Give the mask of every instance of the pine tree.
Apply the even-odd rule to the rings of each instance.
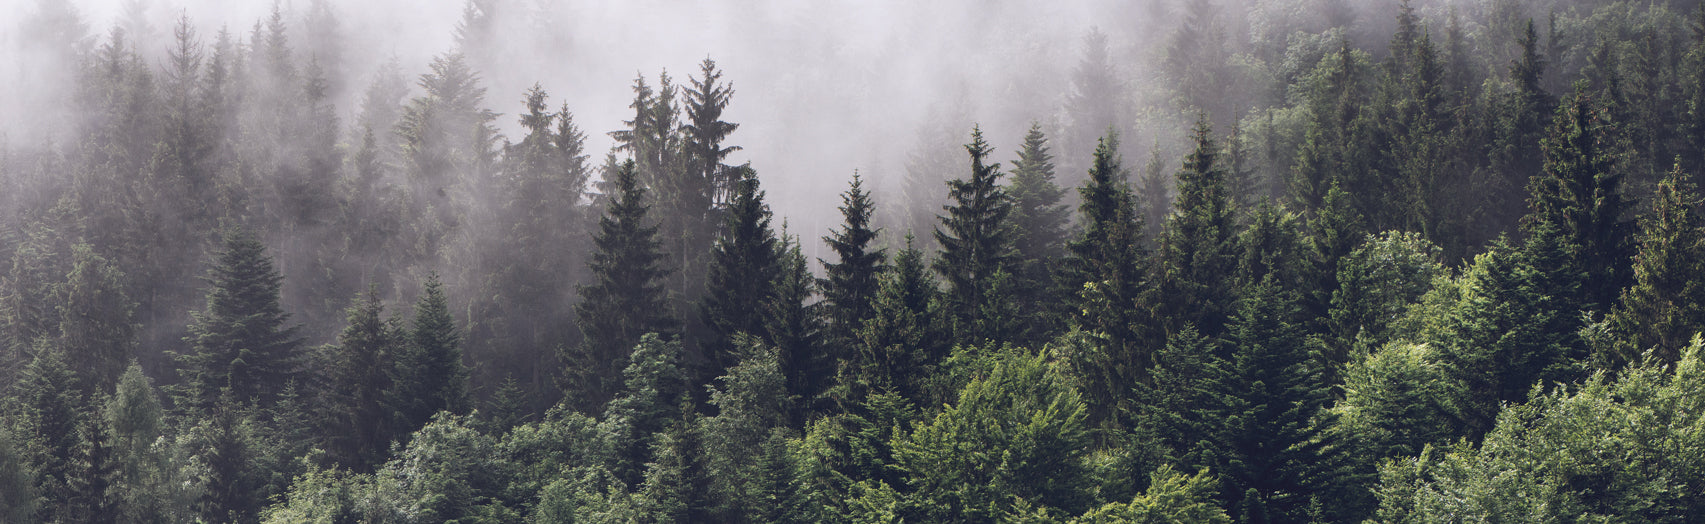
[[[798,407],[789,413],[794,426],[802,426],[807,412],[817,408],[818,398],[831,384],[838,362],[823,351],[820,305],[811,303],[816,287],[816,280],[810,273],[798,237],[789,238],[784,228],[783,237],[783,251],[778,261],[777,273],[772,284],[772,297],[763,305],[764,327],[769,342],[778,352],[779,367],[786,380],[786,393],[797,399],[792,403]]]
[[[643,335],[649,333],[672,334],[678,325],[668,312],[663,286],[669,272],[664,265],[656,228],[647,217],[650,206],[644,201],[646,190],[639,185],[634,162],[628,161],[613,173],[615,188],[592,242],[597,250],[590,258],[591,284],[579,287],[581,302],[575,306],[576,318],[586,341],[564,359],[570,364],[565,373],[568,385],[564,388],[583,411],[598,411],[619,389],[620,370],[627,365],[627,356]]]
[[[228,390],[229,396],[239,402],[256,402],[263,406],[270,405],[300,371],[302,363],[296,326],[286,326],[290,316],[278,305],[282,278],[259,240],[246,230],[239,228],[225,233],[224,244],[206,278],[210,285],[204,310],[193,313],[186,342],[190,347],[190,353],[177,355],[182,379],[180,406],[206,408],[214,404]]]
[[[747,170],[737,183],[734,199],[729,208],[723,231],[712,251],[706,281],[707,287],[701,307],[704,323],[711,331],[713,338],[704,345],[711,367],[709,376],[720,376],[724,370],[738,361],[732,350],[732,338],[741,332],[768,340],[764,324],[764,306],[771,301],[781,253],[777,240],[770,226],[771,214],[755,174]]]
[[[1331,399],[1327,384],[1322,379],[1319,359],[1310,351],[1304,333],[1297,324],[1294,294],[1281,289],[1270,277],[1249,288],[1228,331],[1227,377],[1208,383],[1220,388],[1214,394],[1225,400],[1223,412],[1204,415],[1224,421],[1211,437],[1215,468],[1227,479],[1225,493],[1243,493],[1232,505],[1247,507],[1255,500],[1276,521],[1301,521],[1308,516],[1309,506],[1316,499],[1333,501],[1332,511],[1354,516],[1358,505],[1369,501],[1345,495],[1352,493],[1344,486],[1354,478],[1356,463],[1331,428],[1335,420],[1326,409]]]
[[[1071,306],[1072,324],[1077,328],[1094,332],[1105,339],[1079,371],[1090,374],[1084,387],[1089,401],[1092,424],[1102,424],[1129,399],[1128,387],[1146,380],[1146,371],[1152,364],[1150,330],[1149,280],[1146,269],[1147,255],[1143,240],[1144,224],[1134,205],[1134,199],[1123,180],[1112,137],[1102,139],[1096,150],[1088,179],[1079,190],[1082,203],[1079,208],[1083,233],[1068,244],[1071,254],[1060,273],[1060,292]]]
[[[126,294],[124,274],[111,262],[95,253],[92,246],[79,243],[71,248],[72,269],[65,282],[55,287],[60,318],[58,343],[83,379],[83,386],[90,392],[106,392],[114,387],[135,346],[134,304]]]
[[[1006,189],[1012,201],[1011,223],[1015,254],[1011,269],[1015,282],[1017,301],[1045,312],[1056,312],[1067,297],[1055,296],[1053,266],[1066,255],[1067,226],[1070,222],[1070,208],[1060,203],[1066,192],[1056,185],[1053,158],[1039,123],[1033,123],[1013,165],[1011,185]],[[1029,342],[1038,342],[1054,331],[1060,319],[1033,313],[1028,318]]]
[[[843,227],[822,239],[839,257],[839,263],[832,263],[819,259],[824,269],[825,278],[819,280],[818,285],[822,292],[830,347],[836,352],[832,357],[838,360],[848,358],[839,351],[852,343],[861,324],[873,314],[872,302],[877,293],[879,275],[887,269],[887,248],[871,249],[871,243],[880,233],[880,229],[871,229],[870,222],[875,212],[870,193],[863,191],[863,181],[855,171],[848,190],[841,195],[842,204],[839,208],[844,218]]]
[[[1622,291],[1620,302],[1607,319],[1615,336],[1628,338],[1627,342],[1596,358],[1600,367],[1614,369],[1640,361],[1640,355],[1649,350],[1661,362],[1675,362],[1694,335],[1705,330],[1705,285],[1697,278],[1705,271],[1705,220],[1699,216],[1699,196],[1678,163],[1668,176],[1659,182],[1651,210],[1642,218],[1637,252],[1632,269],[1634,284]]]
[[[1161,301],[1158,305],[1169,333],[1174,333],[1185,324],[1194,324],[1203,335],[1217,338],[1222,332],[1235,296],[1234,282],[1226,276],[1234,274],[1238,258],[1233,208],[1225,184],[1225,174],[1218,162],[1218,150],[1204,116],[1198,120],[1193,137],[1195,149],[1184,161],[1183,169],[1177,173],[1177,190],[1176,211],[1167,222],[1159,258],[1160,291]]]
[[[1543,172],[1534,176],[1530,183],[1530,213],[1524,219],[1523,229],[1531,236],[1540,223],[1552,227],[1579,251],[1575,263],[1585,273],[1581,291],[1588,307],[1602,312],[1614,305],[1617,295],[1631,280],[1630,268],[1632,227],[1622,219],[1626,206],[1620,187],[1623,175],[1615,164],[1608,114],[1595,104],[1582,85],[1577,85],[1576,92],[1555,120],[1552,132],[1542,143],[1545,159]]]
[[[331,367],[328,371],[327,403],[324,414],[330,455],[339,464],[357,472],[369,471],[382,462],[389,448],[391,424],[396,421],[391,400],[386,395],[392,386],[391,363],[404,355],[404,334],[400,326],[382,317],[384,307],[376,286],[371,286],[347,310],[347,326],[339,336],[337,345],[331,348]]]
[[[398,435],[406,435],[430,421],[436,413],[446,411],[458,415],[466,414],[470,407],[468,387],[468,369],[463,365],[460,334],[450,313],[448,303],[437,276],[435,272],[427,278],[414,309],[414,317],[407,333],[407,344],[395,359],[391,380],[390,402],[396,408]]]
[[[971,173],[969,179],[957,179],[948,181],[950,204],[943,207],[947,214],[939,217],[941,224],[935,231],[935,238],[943,248],[931,267],[946,281],[948,301],[956,315],[955,333],[958,340],[981,341],[995,335],[982,313],[991,309],[988,283],[996,273],[1006,269],[1013,255],[1010,225],[1007,220],[1012,210],[1011,200],[999,183],[1002,174],[998,163],[986,164],[985,160],[992,151],[978,128],[973,128],[971,143],[965,146],[971,160]]]
[[[842,370],[840,399],[844,405],[861,402],[871,393],[897,393],[906,399],[922,400],[923,382],[947,356],[952,342],[941,297],[935,280],[926,268],[922,252],[913,247],[912,237],[908,235],[906,248],[899,252],[892,267],[881,275],[878,291],[872,302],[873,316],[864,322],[858,332],[859,342],[852,360]]]
[[[75,518],[67,514],[73,493],[70,481],[75,475],[80,434],[79,430],[83,425],[83,398],[78,388],[77,378],[65,363],[62,353],[50,344],[39,342],[35,348],[35,357],[23,371],[21,380],[16,383],[14,396],[19,404],[21,437],[27,439],[30,456],[29,467],[38,474],[35,490],[46,499],[41,516],[46,521]]]
[[[611,426],[613,455],[608,469],[629,486],[639,485],[643,477],[645,464],[652,461],[654,436],[682,417],[682,409],[688,393],[688,376],[683,367],[682,344],[678,341],[664,341],[655,334],[647,333],[635,346],[623,371],[624,390],[607,404],[603,417]]]

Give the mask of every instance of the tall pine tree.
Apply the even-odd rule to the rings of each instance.
[[[470,407],[468,384],[469,371],[463,363],[461,336],[449,311],[448,301],[437,276],[435,272],[428,277],[414,308],[414,317],[407,334],[408,342],[394,361],[390,399],[396,410],[399,434],[409,434],[423,426],[442,410],[458,415],[466,414]]]
[[[581,410],[596,412],[620,389],[621,370],[627,366],[628,354],[645,333],[674,334],[678,324],[669,314],[663,285],[669,273],[664,263],[657,234],[658,228],[648,217],[650,206],[645,200],[646,190],[639,184],[634,161],[627,161],[612,173],[614,189],[593,240],[596,249],[589,262],[593,282],[578,289],[582,301],[575,306],[576,319],[584,335],[584,342],[564,357],[569,366],[564,372],[567,392]]]
[[[704,347],[711,373],[705,379],[721,375],[723,370],[739,361],[733,350],[733,336],[743,333],[769,340],[764,324],[764,306],[771,300],[781,252],[770,224],[771,214],[755,174],[747,169],[737,183],[734,199],[730,206],[723,231],[712,252],[706,283],[707,287],[701,307],[705,325],[710,329],[713,338],[705,342]]]
[[[1225,170],[1218,162],[1219,152],[1205,116],[1199,118],[1193,136],[1194,150],[1185,158],[1182,170],[1177,173],[1177,190],[1176,211],[1167,223],[1162,242],[1159,273],[1161,301],[1158,305],[1168,332],[1175,333],[1186,324],[1193,324],[1204,336],[1217,337],[1222,333],[1235,297],[1235,284],[1229,276],[1235,274],[1238,258],[1234,211],[1225,182]]]
[[[301,341],[296,335],[298,327],[286,325],[290,316],[278,305],[282,279],[261,242],[245,229],[237,228],[226,232],[224,244],[206,278],[210,285],[204,310],[193,313],[186,342],[190,347],[190,353],[177,355],[182,379],[180,407],[211,407],[228,389],[230,397],[240,402],[256,402],[269,406],[302,369]]]
[[[1008,265],[1013,256],[1010,225],[1007,220],[1012,210],[1011,200],[999,183],[1002,174],[997,163],[985,163],[992,149],[984,140],[980,128],[973,128],[971,143],[965,146],[971,160],[970,178],[948,181],[950,202],[944,209],[948,214],[938,217],[942,225],[935,230],[935,238],[941,246],[940,256],[931,266],[946,280],[949,303],[957,316],[954,328],[957,340],[978,341],[998,337],[1000,330],[987,317],[989,311],[1001,309],[988,302],[999,298],[999,293],[991,293],[990,285],[998,273],[1011,271]]]

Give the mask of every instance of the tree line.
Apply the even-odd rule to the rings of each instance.
[[[470,2],[457,42],[409,87],[396,64],[380,70],[349,126],[332,105],[336,49],[298,50],[279,7],[244,35],[221,31],[206,42],[185,14],[159,67],[145,62],[120,25],[92,46],[80,22],[46,2],[35,15],[77,66],[75,140],[0,157],[0,248],[0,372],[8,381],[0,430],[0,513],[13,522],[1424,522],[1459,519],[1696,521],[1705,518],[1700,335],[1705,329],[1705,225],[1693,176],[1705,165],[1705,9],[1654,2],[1585,2],[1527,18],[1518,3],[1497,0],[1476,11],[1400,1],[1378,46],[1344,3],[1322,0],[1224,10],[1190,0],[1153,64],[1169,84],[1139,93],[1164,102],[1180,155],[1156,140],[1141,168],[1126,167],[1133,88],[1121,85],[1105,35],[1092,31],[1059,118],[1034,123],[1008,158],[972,126],[959,146],[914,159],[901,193],[877,193],[855,172],[840,199],[841,224],[821,234],[775,225],[757,166],[729,162],[738,125],[722,117],[736,91],[709,58],[682,84],[666,73],[634,79],[631,111],[598,164],[566,103],[554,107],[542,85],[524,92],[517,137],[502,136],[478,74],[484,4]],[[327,5],[313,1],[307,22],[315,47],[337,28]],[[1247,38],[1227,29],[1247,10]],[[828,258],[805,256],[819,234]]]

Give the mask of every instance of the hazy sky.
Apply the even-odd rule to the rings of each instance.
[[[724,118],[742,125],[730,141],[744,148],[731,161],[753,163],[780,218],[792,216],[794,231],[820,237],[839,220],[833,209],[850,173],[859,169],[879,188],[897,188],[903,164],[926,117],[956,114],[982,124],[1001,161],[1009,161],[1029,121],[1054,119],[1081,51],[1082,36],[1093,26],[1106,32],[1117,56],[1157,29],[1143,19],[1155,9],[1129,7],[1130,2],[1032,2],[989,0],[730,0],[726,1],[602,0],[497,0],[495,10],[500,60],[480,66],[486,81],[488,107],[502,114],[500,127],[513,136],[523,91],[537,81],[551,94],[553,108],[565,101],[588,137],[595,162],[611,143],[605,134],[630,117],[631,83],[641,73],[653,84],[664,68],[682,85],[706,56],[716,59],[737,92]],[[335,0],[330,3],[342,26],[348,96],[339,103],[347,124],[376,65],[394,56],[412,81],[433,56],[453,49],[453,33],[464,7],[464,1]],[[271,1],[79,0],[73,2],[96,35],[104,36],[134,2],[148,16],[153,40],[142,45],[145,54],[159,60],[178,13],[187,13],[208,43],[221,26],[241,36],[272,10]],[[0,88],[14,94],[0,118],[15,119],[60,89],[30,93],[49,86],[36,66],[13,65],[31,72],[0,80]],[[5,28],[5,63],[22,50],[20,24],[41,0],[0,0],[0,12],[15,14]],[[297,0],[279,4],[293,26],[292,48],[303,50],[302,24],[310,2]]]

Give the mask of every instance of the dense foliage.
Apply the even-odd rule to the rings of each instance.
[[[380,70],[348,123],[338,117],[334,11],[313,1],[302,37],[279,5],[246,36],[222,30],[208,43],[183,14],[163,62],[146,59],[121,26],[94,38],[75,14],[43,1],[31,17],[76,70],[74,139],[0,152],[0,439],[0,522],[1074,522],[1700,522],[1705,516],[1705,228],[1695,176],[1705,170],[1705,7],[1689,1],[1409,1],[1354,10],[1341,0],[1186,0],[1148,14],[1169,29],[1137,56],[1113,51],[1107,35],[1090,29],[1068,92],[1003,153],[975,126],[951,130],[947,144],[911,159],[903,195],[871,189],[856,171],[840,201],[840,225],[808,232],[772,213],[759,166],[728,164],[740,126],[722,119],[738,93],[709,58],[682,85],[666,73],[634,79],[631,110],[601,167],[589,163],[581,125],[539,85],[520,95],[518,139],[503,136],[479,72],[497,62],[481,24],[488,2],[471,1],[457,41],[409,86],[395,63]],[[1120,142],[1134,130],[1153,142],[1137,156]]]

